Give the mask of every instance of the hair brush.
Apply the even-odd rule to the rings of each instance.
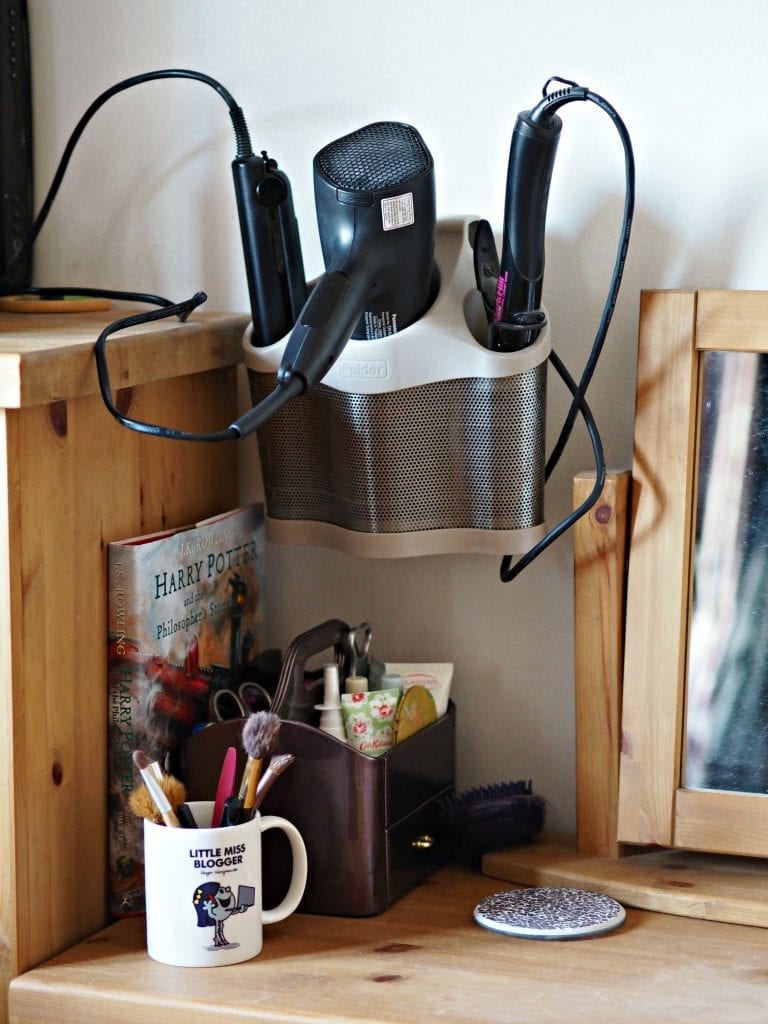
[[[532,792],[531,780],[499,783],[478,787],[442,798],[438,803],[438,819],[440,827],[454,842],[457,856],[464,861],[477,864],[483,853],[489,850],[530,842],[543,828],[546,801]]]

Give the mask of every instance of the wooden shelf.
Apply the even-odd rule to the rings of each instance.
[[[627,905],[665,913],[764,928],[768,927],[768,874],[765,860],[669,849],[634,850],[623,856],[596,856],[579,853],[574,837],[549,835],[530,845],[486,854],[483,860],[483,873],[496,878],[524,885],[571,886],[604,893]]]
[[[93,350],[100,332],[110,323],[137,310],[115,310],[109,312],[84,314],[0,314],[0,407],[16,408],[81,397],[99,392]],[[241,347],[246,318],[238,314],[196,313],[185,323],[171,319],[140,325],[110,336],[107,346],[113,390],[236,365],[241,362]]]
[[[126,311],[97,314],[0,314],[0,866],[0,1023],[8,1019],[5,993],[10,979],[91,934],[107,922],[106,899],[106,545],[112,540],[192,522],[236,506],[239,499],[238,444],[195,445],[139,434],[121,427],[106,411],[99,395],[93,350],[98,332]],[[135,418],[188,429],[219,429],[236,419],[241,337],[247,319],[240,315],[196,314],[185,324],[167,320],[133,329],[109,342],[114,391]]]
[[[620,929],[592,940],[547,942],[508,938],[476,926],[471,915],[480,898],[511,887],[468,870],[449,868],[439,872],[380,916],[358,919],[297,915],[266,929],[262,955],[237,967],[201,969],[172,968],[152,962],[145,952],[143,920],[122,920],[53,960],[14,980],[11,990],[11,1020],[17,1024],[47,1024],[50,1020],[119,1024],[225,1024],[263,1021],[308,1024],[370,1021],[379,1024],[439,1020],[447,1024],[568,1021],[574,1024],[626,1021],[757,1021],[765,1016],[765,933],[761,930],[631,910]]]

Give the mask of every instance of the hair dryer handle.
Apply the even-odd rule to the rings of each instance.
[[[277,379],[282,384],[293,378],[300,377],[305,391],[321,380],[340,356],[362,314],[372,288],[370,274],[360,267],[354,268],[345,264],[339,269],[331,269],[321,276],[312,291],[287,342]]]

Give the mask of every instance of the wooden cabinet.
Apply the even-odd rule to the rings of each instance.
[[[132,433],[111,420],[98,395],[92,344],[107,318],[93,316],[0,316],[0,518],[0,948],[0,1022],[10,1018],[4,992],[11,978],[10,1020],[15,1024],[51,1021],[178,1022],[365,1020],[396,1022],[433,1019],[456,1022],[560,1019],[578,1021],[760,1019],[764,1016],[765,930],[631,909],[619,930],[588,942],[533,942],[496,935],[473,924],[472,909],[482,897],[509,887],[509,856],[485,855],[484,876],[464,869],[446,868],[379,916],[349,919],[297,914],[267,930],[263,954],[246,964],[220,971],[171,968],[152,962],[146,952],[143,919],[128,919],[106,926],[106,545],[110,540],[202,518],[237,504],[240,445],[173,442]],[[191,429],[216,430],[234,419],[243,317],[198,315],[189,322],[147,326],[110,342],[113,383],[134,417]],[[581,739],[580,791],[598,849],[615,846],[614,825],[602,826],[601,816],[616,809],[619,633],[623,553],[615,553],[627,490],[623,481],[602,500],[577,544],[582,606],[576,655],[589,676],[579,692],[579,714],[608,723],[591,727],[589,750]],[[625,903],[717,917],[716,900],[700,874],[682,874],[665,860],[648,868],[660,897],[644,904],[650,884],[644,875],[635,891],[610,871],[635,858],[601,857],[596,878],[569,871],[570,849],[557,844],[547,864],[541,842],[513,852],[523,863],[513,881],[598,888],[607,878]],[[670,893],[685,893],[692,910],[670,905]]]
[[[103,314],[0,314],[0,795],[0,1020],[5,1019],[6,989],[11,978],[97,930],[106,923],[106,546],[111,540],[193,521],[235,506],[238,500],[237,443],[187,443],[138,434],[119,425],[105,410],[98,391],[93,346],[99,331],[115,316]],[[183,324],[169,320],[120,333],[108,344],[113,392],[134,417],[191,429],[219,429],[235,418],[243,316],[202,314]]]

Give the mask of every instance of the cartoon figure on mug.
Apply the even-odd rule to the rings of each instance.
[[[197,927],[214,927],[213,948],[223,948],[231,946],[224,935],[224,921],[233,915],[244,912],[255,903],[255,889],[250,886],[238,886],[237,899],[231,888],[216,882],[206,882],[197,886],[194,892],[193,901],[197,915]]]

